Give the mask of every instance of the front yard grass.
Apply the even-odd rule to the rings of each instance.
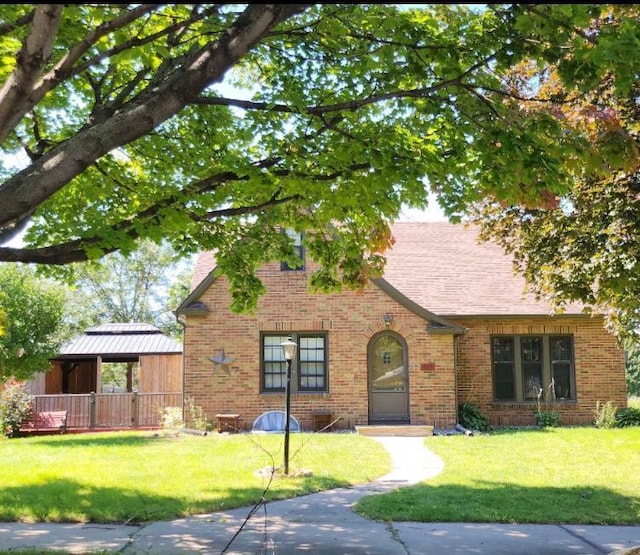
[[[167,519],[249,505],[260,501],[269,479],[258,471],[283,461],[283,434],[246,435],[172,436],[142,432],[106,433],[33,437],[0,441],[0,521],[35,521],[132,523]],[[583,427],[516,430],[507,430],[476,436],[438,436],[426,438],[426,446],[441,457],[446,465],[441,475],[421,484],[361,499],[356,510],[369,518],[386,521],[548,523],[619,525],[640,525],[640,428],[606,429]],[[277,476],[268,488],[267,501],[370,481],[390,471],[390,456],[376,440],[355,434],[295,434],[291,435],[290,477]]]
[[[0,441],[0,521],[131,523],[167,519],[254,504],[260,500],[269,482],[268,473],[261,472],[265,467],[280,466],[283,461],[283,434],[213,434],[206,436],[183,434],[179,436],[145,432],[103,432],[95,434],[82,434],[29,437]],[[315,434],[295,433],[290,436],[290,477],[276,476],[265,496],[268,501],[370,481],[390,470],[390,457],[381,444],[373,439],[353,434]]]
[[[609,525],[640,525],[640,428],[604,429],[581,427],[502,431],[480,436],[437,436],[426,439],[426,446],[444,460],[444,471],[437,477],[414,487],[404,488],[387,494],[365,497],[358,503],[356,510],[363,515],[375,520],[435,522],[563,523]]]

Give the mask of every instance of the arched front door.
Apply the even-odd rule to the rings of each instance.
[[[369,414],[369,422],[409,422],[407,347],[404,341],[398,334],[391,332],[383,332],[374,336],[371,340],[368,347]]]

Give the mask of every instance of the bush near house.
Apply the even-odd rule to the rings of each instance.
[[[21,424],[30,417],[33,409],[33,397],[27,392],[24,384],[13,381],[9,381],[4,386],[0,396],[0,424],[2,428],[2,434],[6,437],[17,437]]]
[[[631,397],[628,401],[628,407],[624,409],[619,409],[615,404],[610,401],[603,403],[597,402],[594,414],[594,425],[599,428],[621,428],[635,426],[640,426],[640,399]]]
[[[616,418],[616,427],[640,426],[640,407],[628,407],[628,408],[618,411]]]
[[[594,425],[599,428],[611,428],[616,427],[618,407],[610,401],[601,404],[599,400],[596,404],[596,408],[594,412],[595,419],[594,420]]]
[[[481,412],[477,405],[470,403],[463,403],[459,406],[458,415],[459,424],[470,430],[482,432],[487,432],[491,430],[491,428],[488,417]]]

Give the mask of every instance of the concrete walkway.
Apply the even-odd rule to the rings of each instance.
[[[0,550],[17,551],[24,549],[52,549],[75,553],[103,551],[130,554],[171,554],[192,553],[221,554],[394,555],[443,555],[469,553],[479,555],[602,555],[640,545],[640,527],[445,523],[373,522],[354,513],[351,508],[362,497],[421,482],[438,474],[443,468],[442,461],[427,449],[422,437],[377,437],[393,456],[393,471],[373,482],[351,488],[337,489],[281,501],[270,502],[251,515],[249,507],[140,526],[0,523]]]

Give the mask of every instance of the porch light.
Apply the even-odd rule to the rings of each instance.
[[[289,475],[289,446],[290,424],[290,391],[291,365],[296,353],[297,343],[293,341],[291,337],[288,337],[285,341],[280,344],[283,350],[284,356],[287,366],[287,373],[285,393],[286,398],[285,409],[285,426],[284,449],[284,474]]]
[[[385,328],[387,328],[388,329],[393,321],[393,315],[388,313],[386,313],[383,318],[384,320]]]

